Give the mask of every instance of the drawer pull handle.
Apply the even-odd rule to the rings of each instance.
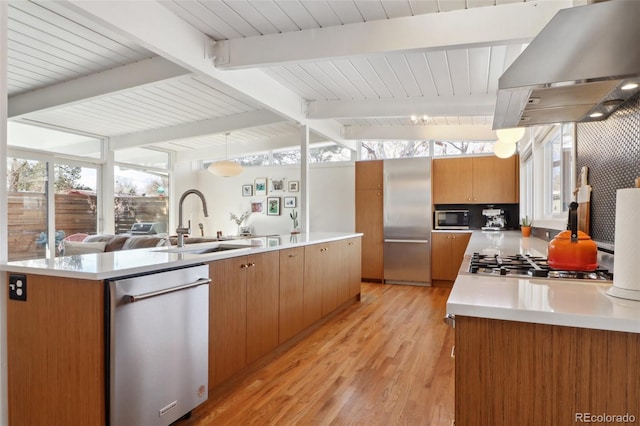
[[[450,355],[451,359],[455,359],[455,345],[453,345],[451,350],[451,354]]]

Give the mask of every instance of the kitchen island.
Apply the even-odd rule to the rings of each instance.
[[[464,261],[447,303],[447,314],[455,316],[456,338],[455,354],[456,370],[456,425],[537,424],[557,425],[574,424],[600,416],[606,420],[601,423],[613,424],[618,419],[633,418],[630,423],[635,423],[640,417],[640,303],[608,296],[606,292],[612,282],[539,278],[518,278],[476,275],[467,272],[471,253],[507,255],[522,253],[546,257],[547,242],[533,237],[523,238],[518,231],[494,232],[474,231],[468,246]]]
[[[306,234],[271,236],[253,240],[239,240],[188,245],[184,248],[164,247],[62,257],[51,260],[43,259],[7,263],[0,266],[8,275],[24,279],[26,301],[10,299],[7,304],[7,333],[10,424],[107,424],[107,383],[108,350],[105,333],[106,279],[144,274],[191,265],[208,264],[211,281],[209,295],[209,389],[213,389],[303,334],[343,307],[358,300],[360,293],[360,234],[340,233],[310,233]],[[221,244],[233,250],[205,252]]]

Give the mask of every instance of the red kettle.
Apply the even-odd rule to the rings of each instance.
[[[578,230],[577,210],[578,206],[577,202],[572,202],[569,207],[569,213],[567,230],[559,233],[554,239],[549,242],[548,249],[548,264],[552,269],[578,271],[594,271],[597,267],[597,247],[594,241],[585,233]]]

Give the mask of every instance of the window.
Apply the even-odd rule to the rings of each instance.
[[[429,156],[430,141],[394,141],[361,141],[361,160],[388,159],[395,158],[424,157]]]
[[[545,194],[549,197],[545,201],[545,214],[550,215],[559,214],[568,210],[569,203],[572,201],[573,175],[573,168],[574,124],[561,124],[545,144],[544,148],[545,172],[547,174]]]
[[[167,173],[127,167],[122,165],[116,165],[114,169],[114,200],[115,230],[116,234],[128,233],[134,223],[147,222],[160,223],[159,230],[168,230],[169,223],[168,186],[169,178]]]
[[[486,153],[493,153],[493,146],[494,142],[480,141],[434,141],[434,156],[468,155],[472,155]]]
[[[77,234],[96,234],[98,219],[97,185],[98,167],[79,163],[47,161],[46,156],[40,159],[17,156],[8,157],[7,178],[9,225],[8,229],[9,237],[8,252],[10,261],[49,257],[49,210],[53,210],[55,250],[64,239]],[[48,183],[49,167],[53,167],[54,179],[52,184]],[[49,191],[54,193],[53,205],[49,205]]]
[[[7,157],[8,221],[8,261],[32,259],[45,257],[47,246],[47,204],[46,189],[47,162],[15,157]]]

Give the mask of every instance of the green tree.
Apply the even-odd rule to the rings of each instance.
[[[65,192],[74,189],[91,189],[78,184],[81,177],[81,167],[65,165],[58,165],[56,169],[54,185],[55,191],[57,193]]]

